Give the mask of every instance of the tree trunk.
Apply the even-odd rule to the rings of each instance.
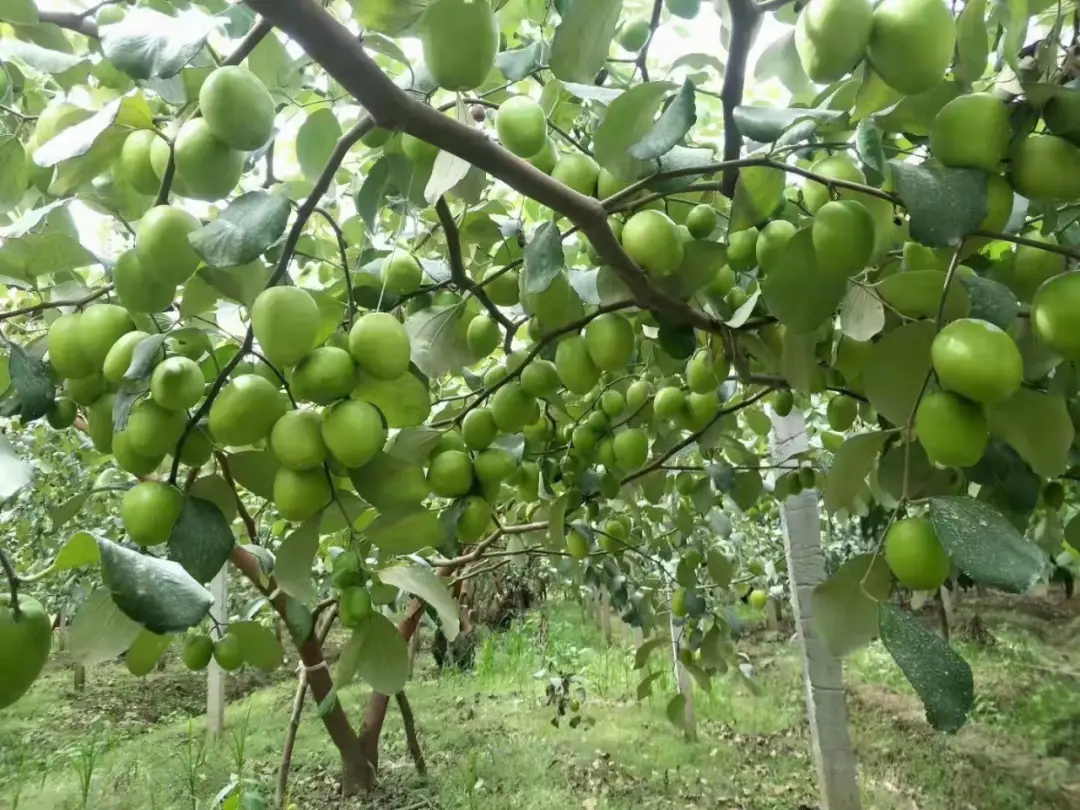
[[[949,642],[951,638],[951,630],[955,623],[955,618],[952,595],[946,586],[941,586],[938,590],[938,598],[940,613],[940,625],[943,637],[946,642]]]
[[[788,567],[792,610],[801,646],[808,718],[823,810],[858,810],[861,806],[857,778],[857,763],[849,735],[841,661],[829,652],[813,628],[811,596],[814,588],[826,579],[825,563],[820,540],[820,521],[817,490],[808,490],[786,499],[780,509]],[[773,412],[772,448],[774,464],[782,464],[808,448],[805,419],[800,411],[793,411],[788,417],[779,417]]]
[[[678,634],[673,614],[669,614],[669,630],[672,648],[674,671],[680,694],[684,696],[683,723],[684,736],[687,742],[697,742],[693,684],[689,673],[679,660],[679,649]]]

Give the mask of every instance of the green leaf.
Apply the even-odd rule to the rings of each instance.
[[[638,685],[636,691],[637,700],[641,701],[652,695],[652,686],[655,681],[662,676],[662,671],[658,671],[648,674]]]
[[[802,333],[789,330],[785,334],[782,347],[780,371],[793,390],[809,394],[819,376],[816,353],[817,333]],[[763,434],[767,434],[771,426],[768,417],[762,414],[765,424]]]
[[[0,213],[6,213],[14,208],[20,202],[26,191],[29,181],[29,176],[24,148],[15,136],[4,135],[0,139]]]
[[[845,117],[847,113],[819,109],[797,108],[780,108],[765,106],[744,106],[734,108],[735,123],[743,136],[759,143],[770,143],[779,139],[787,131],[800,122],[812,121],[818,124],[840,123]]]
[[[676,178],[656,181],[649,183],[648,188],[653,191],[674,192],[687,188],[695,182],[712,173],[707,167],[712,165],[715,160],[715,154],[711,149],[677,146],[659,158],[659,172],[663,172],[691,170],[701,167],[702,171],[697,174],[686,175]]]
[[[105,139],[111,136],[112,140],[117,141],[117,150],[131,130],[153,128],[152,114],[144,98],[140,95],[134,95],[112,101],[95,114],[77,124],[63,129],[52,138],[37,148],[33,154],[34,163],[42,167],[50,167],[85,156]]]
[[[124,656],[125,663],[130,673],[138,677],[144,677],[152,672],[158,661],[174,640],[174,635],[158,635],[144,628]]]
[[[312,183],[318,178],[331,155],[342,133],[341,126],[331,108],[322,108],[310,114],[298,130],[296,141],[296,154],[303,176]]]
[[[935,319],[940,305],[947,274],[938,270],[914,270],[896,273],[885,278],[875,287],[882,300],[902,315],[914,319],[924,318]],[[963,284],[951,283],[945,302],[943,321],[949,321],[967,317],[971,308],[970,299]]]
[[[0,503],[3,503],[30,484],[33,479],[33,469],[30,464],[19,457],[7,437],[0,433]]]
[[[857,124],[856,133],[856,142],[859,154],[863,162],[866,176],[871,185],[879,186],[885,177],[886,167],[886,160],[882,143],[882,135],[880,129],[872,118],[865,118]]]
[[[35,25],[39,21],[37,9],[33,0],[0,0],[0,20],[15,24],[28,25]]]
[[[684,243],[684,259],[678,270],[669,276],[655,279],[653,283],[671,295],[684,300],[688,299],[701,289],[726,262],[727,248],[718,242],[709,240],[694,240]]]
[[[495,64],[507,79],[512,82],[521,81],[542,64],[545,53],[545,44],[542,40],[538,40],[522,48],[503,51],[496,56]]]
[[[444,580],[440,579],[430,568],[415,565],[396,565],[381,569],[378,573],[380,581],[410,593],[422,600],[435,609],[439,616],[441,629],[448,642],[453,642],[459,634],[459,622],[460,606],[451,594]]]
[[[227,455],[229,470],[238,484],[257,496],[268,500],[273,498],[273,481],[279,467],[277,460],[269,450],[252,450]]]
[[[887,434],[880,432],[858,434],[848,438],[834,455],[833,462],[826,479],[823,495],[825,509],[831,514],[849,506],[859,491],[872,468],[873,464],[885,441]]]
[[[280,589],[304,603],[314,599],[316,594],[312,579],[312,570],[314,559],[319,547],[318,518],[312,518],[302,524],[286,536],[277,550],[274,575]]]
[[[898,499],[903,495],[905,466],[908,468],[908,486],[907,497],[912,500],[918,500],[935,495],[956,493],[959,474],[955,469],[936,467],[929,460],[918,439],[913,439],[910,444],[899,442],[890,446],[879,461],[876,480],[881,490],[894,499]]]
[[[55,394],[55,385],[49,368],[43,361],[28,353],[18,344],[10,343],[9,371],[12,383],[20,401],[20,420],[26,424],[47,414],[54,400]]]
[[[680,729],[685,729],[685,717],[686,697],[681,693],[676,693],[668,703],[665,709],[666,716],[670,723]]]
[[[959,275],[957,279],[964,287],[970,299],[970,317],[987,321],[996,325],[1006,331],[1011,327],[1020,311],[1020,305],[1014,294],[1007,286],[991,279],[979,276]]]
[[[758,225],[768,218],[783,200],[786,175],[783,171],[766,167],[747,167],[740,170],[736,187],[729,230],[734,232]]]
[[[433,307],[415,312],[405,320],[405,329],[410,338],[411,358],[422,373],[432,378],[438,378],[450,372],[458,372],[465,366],[473,363],[475,358],[469,349],[466,336],[466,308],[459,303],[448,307]]]
[[[189,241],[196,253],[209,265],[216,267],[232,267],[249,263],[255,259],[281,237],[287,223],[290,209],[288,198],[283,194],[256,191],[246,193],[232,201],[217,219],[189,234]]]
[[[650,162],[632,157],[628,151],[631,146],[639,142],[653,129],[655,116],[666,94],[676,86],[672,83],[664,81],[640,84],[625,92],[612,102],[594,135],[594,149],[597,162],[623,182],[634,181],[651,170]]]
[[[334,670],[334,690],[341,689],[354,681],[358,671],[361,659],[361,646],[365,630],[361,627],[352,632],[342,649]],[[320,714],[324,713],[322,705],[320,705]],[[333,691],[326,701],[335,695]]]
[[[986,69],[989,55],[989,30],[985,18],[986,0],[968,0],[957,18],[957,52],[956,71],[960,79],[969,87],[982,76]]]
[[[573,3],[556,28],[553,40],[549,65],[553,74],[564,82],[592,83],[596,75],[604,66],[622,11],[623,0],[592,0]]]
[[[554,221],[546,221],[538,228],[524,249],[524,290],[529,294],[538,294],[547,290],[556,276],[562,269],[565,263],[561,234]]]
[[[568,495],[563,493],[554,498],[547,506],[547,517],[549,525],[548,537],[551,547],[560,550],[564,549],[566,544],[566,525],[565,521]]]
[[[419,19],[425,8],[430,4],[431,0],[353,0],[352,4],[356,22],[362,27],[394,37],[401,35],[413,26]]]
[[[1011,445],[1038,475],[1049,478],[1061,477],[1069,466],[1069,456],[1075,432],[1064,397],[1021,387],[1015,394],[1006,400],[985,407],[991,433]]]
[[[875,554],[862,554],[849,559],[831,576],[812,591],[811,603],[814,626],[831,654],[840,658],[867,645],[878,636],[877,604],[887,600],[891,590],[891,573],[883,557]]]
[[[100,554],[96,538],[87,531],[79,531],[68,538],[57,554],[52,566],[57,571],[70,570],[100,563]]]
[[[181,632],[200,623],[207,615],[213,600],[209,592],[177,563],[128,550],[104,538],[97,538],[101,555],[103,581],[112,593],[113,600],[123,613],[155,633]]]
[[[385,450],[387,455],[413,465],[424,465],[428,460],[432,451],[444,435],[443,431],[425,426],[402,429],[391,441]]]
[[[895,105],[900,99],[904,98],[899,92],[888,86],[867,63],[864,67],[863,78],[857,91],[854,107],[852,113],[852,120],[858,121],[865,117]]]
[[[199,497],[189,496],[184,501],[181,513],[168,540],[169,558],[178,563],[198,582],[204,583],[212,580],[228,559],[236,541],[228,522],[217,504]]]
[[[987,175],[982,170],[919,166],[909,163],[894,160],[889,162],[897,194],[910,216],[911,239],[931,247],[954,247],[964,237],[980,227],[987,214]]]
[[[1014,73],[1021,73],[1020,58],[1020,51],[1025,43],[1028,24],[1028,0],[1007,0],[995,4],[995,10],[1000,18],[1003,34],[999,41],[999,50],[1007,63]]]
[[[651,131],[627,150],[631,157],[642,160],[652,160],[664,155],[681,142],[696,122],[696,92],[693,84],[687,79],[672,102],[656,122]]]
[[[881,300],[863,285],[851,283],[840,307],[840,326],[844,334],[854,340],[861,342],[868,341],[881,332],[885,324],[885,312]]]
[[[122,21],[103,28],[101,43],[104,55],[118,69],[134,79],[144,80],[159,77],[166,78],[177,75],[205,45],[206,39],[218,22],[210,17],[186,16],[182,25],[177,19],[147,8],[129,8]]]
[[[465,180],[471,169],[471,164],[467,161],[450,152],[444,150],[439,152],[433,164],[429,179],[424,189],[424,198],[429,205],[433,205],[439,198]],[[479,179],[483,180],[485,176],[481,174]]]
[[[274,634],[266,626],[254,621],[244,621],[229,623],[229,631],[238,637],[243,658],[246,663],[264,672],[272,672],[280,667],[285,657],[284,649]]]
[[[963,725],[974,704],[974,684],[970,667],[942,638],[928,630],[919,618],[893,605],[884,603],[877,606],[882,641],[922,701],[930,724],[939,731],[955,732]]]
[[[763,295],[771,313],[791,331],[805,333],[813,332],[832,315],[843,299],[848,285],[847,273],[829,272],[817,263],[810,229],[806,228],[794,234],[785,247],[783,260],[767,274],[763,286]],[[744,169],[739,180],[746,174]]]
[[[366,534],[375,545],[386,554],[401,555],[415,553],[427,547],[439,547],[444,539],[444,530],[436,512],[417,505],[388,511],[380,514],[367,530]]]
[[[360,677],[370,685],[373,690],[385,695],[393,695],[402,690],[408,680],[408,648],[406,642],[390,619],[379,613],[374,613],[358,628],[361,634],[359,660],[357,671]]]
[[[220,512],[229,525],[238,514],[237,499],[232,489],[221,475],[215,474],[199,476],[189,488],[187,492],[190,497],[211,502]]]
[[[155,334],[142,339],[135,347],[132,352],[131,361],[124,375],[123,379],[130,382],[135,382],[148,379],[159,361],[163,359],[164,353],[163,346],[166,338],[166,334]]]
[[[934,323],[918,320],[887,333],[873,345],[863,369],[863,382],[864,390],[872,405],[894,425],[901,426],[906,424],[915,406],[924,381],[930,370],[930,346],[936,334]]]
[[[642,669],[647,665],[649,658],[654,651],[663,647],[670,642],[666,639],[658,635],[644,641],[635,651],[634,668],[636,671]]]
[[[1042,553],[1037,546],[1025,540],[1001,514],[988,504],[966,496],[946,496],[930,499],[931,517],[939,539],[955,565],[964,573],[977,582],[1014,593],[1024,593],[1036,584],[1044,574],[1045,561]]]
[[[273,270],[262,260],[256,259],[255,261],[235,267],[219,268],[204,266],[197,270],[201,278],[227,298],[241,304],[250,310],[258,294],[264,289]]]
[[[324,536],[356,527],[360,518],[370,511],[369,505],[352,493],[347,491],[337,492],[336,499],[320,514],[319,529],[319,534]]]
[[[11,59],[24,64],[37,71],[55,75],[64,73],[69,70],[84,63],[87,55],[78,55],[47,48],[28,42],[23,41],[12,36],[7,36],[0,40],[0,55],[6,60]]]
[[[725,588],[730,584],[734,571],[733,563],[720,549],[712,548],[707,551],[706,558],[706,563],[711,583],[716,587]]]
[[[379,213],[383,207],[383,201],[391,181],[390,168],[390,161],[385,157],[380,157],[371,168],[355,197],[355,205],[357,213],[363,220],[370,231],[374,231]]]
[[[141,626],[123,613],[115,603],[107,588],[99,588],[87,597],[76,611],[69,628],[69,651],[75,661],[85,666],[91,666],[109,661],[124,653],[133,643],[143,630]]]
[[[731,492],[727,493],[741,510],[746,511],[756,503],[764,489],[762,480],[759,472],[755,470],[738,471],[734,476],[734,482]]]

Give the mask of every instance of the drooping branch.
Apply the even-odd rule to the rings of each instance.
[[[372,59],[352,33],[336,21],[316,0],[246,0],[247,4],[285,32],[363,105],[380,127],[407,132],[471,163],[524,195],[570,219],[586,234],[603,261],[615,269],[640,306],[666,313],[688,325],[712,334],[725,330],[722,323],[657,288],[627,254],[607,223],[605,210],[596,199],[579,194],[488,139],[482,131],[455,121],[397,87]]]
[[[734,110],[742,103],[748,58],[761,20],[761,15],[753,0],[730,0],[728,5],[731,15],[731,33],[724,79],[721,91],[724,125],[724,161],[733,161],[740,157],[743,141],[735,120]],[[724,170],[722,193],[729,198],[733,197],[738,175],[737,167]]]

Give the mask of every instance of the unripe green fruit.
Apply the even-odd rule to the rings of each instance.
[[[79,333],[82,343],[82,352],[90,366],[87,372],[97,372],[103,369],[105,359],[113,345],[124,335],[134,330],[134,325],[128,312],[122,307],[112,304],[93,304],[83,311],[79,319]]]
[[[757,262],[756,247],[759,236],[759,230],[755,227],[729,234],[727,259],[731,268],[736,274],[748,272],[753,269]],[[778,235],[781,229],[777,228]]]
[[[182,660],[186,668],[191,671],[203,671],[209,664],[214,652],[214,644],[208,635],[201,634],[187,637],[182,652]]]
[[[487,0],[437,0],[424,11],[419,24],[419,33],[423,49],[424,63],[431,75],[442,88],[453,91],[473,90],[484,82],[491,70],[500,44],[499,27],[494,11]]]
[[[233,378],[224,386],[212,405],[209,414],[210,433],[217,442],[226,446],[241,446],[253,444],[268,437],[274,425],[287,411],[287,403],[280,391],[263,377],[255,374],[244,374]]]
[[[629,256],[648,273],[659,276],[666,276],[675,272],[682,264],[685,254],[684,243],[676,224],[662,212],[654,210],[644,210],[635,214],[629,219],[624,227],[621,238],[622,246]]]
[[[270,435],[270,446],[274,455],[284,468],[299,471],[314,469],[322,465],[327,459],[328,451],[322,435],[323,417],[319,412],[307,410],[293,410],[284,414],[274,425]]]
[[[460,515],[456,526],[459,540],[467,544],[477,542],[485,535],[492,524],[492,518],[491,507],[485,499],[475,495],[466,497],[463,510]]]
[[[690,393],[686,399],[686,409],[691,428],[695,430],[702,429],[712,422],[719,410],[720,405],[718,393],[714,391],[707,393]]]
[[[995,172],[1007,154],[1012,133],[1008,108],[1004,101],[989,93],[972,93],[954,98],[938,112],[930,128],[931,154],[945,166],[982,169],[988,172]]]
[[[1065,256],[1034,247],[1019,245],[1014,250],[1012,265],[1008,280],[1008,285],[1021,301],[1030,302],[1041,285],[1051,278],[1065,272],[1067,265]],[[1029,239],[1052,246],[1058,246],[1058,241],[1054,234],[1043,235],[1036,232],[1024,235]]]
[[[500,447],[490,447],[477,454],[473,461],[473,470],[476,480],[483,485],[497,484],[510,478],[516,468],[516,461],[510,452]]]
[[[387,432],[382,415],[376,407],[367,402],[355,400],[345,400],[330,407],[323,413],[322,437],[331,455],[348,468],[361,467],[373,458],[386,442]]]
[[[552,362],[538,358],[531,361],[523,370],[520,376],[520,384],[523,391],[531,396],[541,398],[553,395],[558,389],[560,381],[556,367]]]
[[[197,425],[186,438],[180,454],[180,460],[184,464],[194,468],[199,468],[209,460],[213,450],[213,445],[205,431]]]
[[[266,144],[273,132],[275,112],[273,100],[267,88],[255,74],[245,68],[237,66],[224,66],[213,70],[203,83],[199,92],[199,109],[211,133],[220,141],[232,149],[242,151],[254,151]]]
[[[581,395],[589,392],[599,380],[601,372],[592,361],[584,338],[574,335],[561,341],[556,348],[555,365],[558,376],[563,385],[572,393]]]
[[[989,435],[986,415],[980,406],[950,392],[932,392],[925,395],[920,402],[916,414],[916,428],[919,440],[930,460],[944,466],[965,467],[975,466],[982,457],[989,441]]]
[[[781,417],[786,416],[791,413],[794,405],[794,396],[790,390],[785,389],[777,392],[773,395],[773,409],[776,414]]]
[[[412,162],[420,166],[427,166],[433,164],[440,150],[434,145],[408,134],[404,133],[401,138],[401,146],[403,154]]]
[[[188,234],[202,226],[199,220],[185,211],[165,205],[161,205],[150,209],[138,224],[135,246],[136,254],[141,265],[160,279],[163,285],[181,285],[194,274],[200,260],[188,240]]]
[[[472,355],[477,358],[483,358],[489,356],[500,345],[502,334],[498,324],[491,318],[483,315],[479,315],[472,319],[469,324],[466,332],[467,344]]]
[[[889,86],[908,96],[927,91],[939,84],[953,59],[956,40],[956,26],[952,13],[942,0],[884,0],[874,10],[873,23],[867,49],[867,56],[874,69]]]
[[[423,278],[423,271],[421,265],[412,254],[401,251],[396,251],[384,260],[382,267],[384,289],[392,295],[401,296],[414,292],[421,285]]]
[[[651,28],[648,20],[641,18],[637,18],[626,23],[619,32],[617,39],[618,45],[629,52],[637,52],[642,49],[651,36]]]
[[[534,423],[539,417],[539,408],[534,398],[525,393],[517,382],[510,382],[498,389],[490,400],[490,408],[496,424],[502,433],[516,433],[522,430],[526,425]]]
[[[150,160],[151,146],[158,135],[152,130],[140,129],[132,132],[126,138],[117,163],[117,172],[139,194],[148,196],[156,194],[161,183]]]
[[[630,472],[638,469],[644,465],[648,458],[648,451],[649,443],[647,434],[642,430],[634,428],[628,428],[615,434],[613,449],[617,466],[624,471]]]
[[[65,394],[77,404],[87,406],[94,404],[106,391],[107,386],[102,374],[94,374],[86,377],[73,379],[65,379],[63,389]]]
[[[873,24],[873,11],[868,0],[811,0],[800,12],[796,20],[795,45],[802,66],[808,77],[817,83],[828,84],[840,79],[852,71],[864,55]]]
[[[152,546],[167,542],[183,508],[184,496],[180,490],[166,483],[154,481],[145,481],[137,484],[125,493],[120,506],[120,517],[126,531],[133,541],[143,546]]]
[[[979,403],[990,404],[1007,399],[1019,389],[1023,376],[1023,362],[1019,350],[1011,337],[995,325],[976,319],[961,319],[946,325],[935,338],[931,347],[931,357],[934,370],[942,386]]]
[[[86,377],[94,372],[92,364],[84,350],[81,334],[81,313],[76,312],[59,316],[50,326],[48,334],[50,364],[59,377],[76,379]]]
[[[768,593],[761,589],[753,589],[748,598],[748,602],[751,607],[756,610],[763,610],[768,602]]]
[[[192,118],[182,125],[174,141],[173,154],[176,175],[181,181],[176,190],[184,196],[209,201],[222,199],[234,189],[242,176],[245,158],[243,153],[232,149],[213,135],[204,118]]]
[[[229,631],[213,644],[213,658],[221,669],[228,672],[238,670],[244,663],[240,638]]]
[[[775,269],[782,261],[787,244],[797,231],[796,225],[786,220],[774,220],[767,223],[756,236],[756,242],[754,246],[755,258],[763,273],[767,275]],[[739,263],[745,265],[745,259]],[[746,268],[747,271],[752,268],[752,262],[750,267]]]
[[[669,386],[660,389],[656,394],[653,404],[654,413],[657,418],[663,420],[675,419],[683,415],[686,409],[686,395],[678,388]]]
[[[653,392],[652,386],[647,380],[637,380],[628,387],[626,394],[626,406],[632,413],[636,412],[646,404],[652,396]]]
[[[483,450],[493,442],[499,432],[492,411],[487,408],[476,408],[467,414],[462,422],[461,435],[466,446],[473,450]]]
[[[1074,271],[1053,277],[1044,283],[1033,297],[1030,315],[1031,329],[1043,343],[1066,358],[1073,360],[1080,359],[1080,331],[1077,327],[1077,319],[1080,312],[1080,272]]]
[[[615,390],[608,390],[602,394],[600,402],[603,412],[610,417],[614,418],[620,416],[626,409],[626,401],[623,395],[619,392]]]
[[[428,485],[433,493],[441,497],[456,498],[467,494],[473,488],[473,467],[468,455],[464,452],[457,450],[449,450],[433,457],[430,463],[427,478]]]
[[[355,387],[357,380],[356,367],[352,357],[347,350],[332,346],[324,346],[314,350],[302,359],[294,368],[290,378],[291,391],[298,400],[311,402],[321,405],[327,405],[337,400],[347,397]]]
[[[832,179],[864,184],[866,180],[864,173],[859,169],[852,158],[845,153],[840,153],[822,158],[813,164],[810,169],[813,173]],[[803,187],[804,200],[808,210],[815,214],[831,199],[828,187],[814,180],[808,180]],[[841,189],[840,198],[851,198],[853,193],[847,190]]]
[[[101,396],[87,408],[87,432],[91,439],[95,449],[101,453],[108,453],[112,452],[113,434],[113,410],[115,402],[115,394],[107,393]]]
[[[547,121],[543,108],[534,100],[526,96],[513,96],[501,104],[496,115],[496,128],[501,142],[505,148],[519,157],[528,158],[540,152],[547,140]]]
[[[279,369],[294,366],[315,348],[321,327],[321,317],[318,306],[310,293],[298,287],[275,286],[261,292],[255,300],[251,310],[251,324],[255,337],[268,361]]]
[[[587,425],[579,425],[573,429],[570,439],[570,442],[574,449],[586,456],[595,450],[597,442],[597,434]]]
[[[862,203],[855,200],[842,199],[824,204],[816,213],[812,228],[812,237],[817,263],[820,268],[837,274],[851,276],[861,272],[869,262],[875,250],[875,228],[872,216]]]
[[[552,178],[566,185],[575,191],[586,196],[594,196],[597,189],[597,183],[600,169],[595,160],[587,155],[576,153],[563,153],[558,156],[554,167],[551,172]]]
[[[589,356],[595,366],[602,371],[617,371],[625,369],[632,358],[635,346],[635,335],[633,326],[626,317],[618,313],[606,313],[596,317],[587,324],[584,331],[584,339]]]
[[[685,223],[686,228],[694,239],[707,239],[715,230],[718,223],[718,213],[711,205],[699,204],[690,210]]]
[[[136,313],[150,313],[163,311],[169,307],[175,295],[176,285],[144,267],[139,261],[135,250],[128,250],[120,256],[114,269],[112,278],[117,296],[126,310]]]
[[[204,377],[197,363],[186,357],[175,355],[161,362],[153,371],[150,384],[151,396],[156,403],[167,410],[185,411],[195,406],[202,397],[204,389]]]
[[[567,550],[572,558],[578,560],[585,559],[589,553],[589,540],[581,532],[576,529],[572,529],[566,533],[566,540]]]
[[[548,175],[552,175],[559,159],[557,150],[554,142],[549,136],[545,142],[539,153],[525,160],[543,173]]]
[[[720,384],[726,379],[730,370],[730,364],[726,357],[721,353],[714,357],[709,350],[698,350],[687,363],[685,374],[688,388],[694,393],[702,394],[715,393]]]
[[[130,366],[135,348],[145,339],[149,336],[146,332],[134,331],[122,335],[112,346],[109,350],[102,366],[102,376],[107,382],[117,385],[121,383]],[[200,371],[200,383],[203,378]]]
[[[65,397],[58,397],[52,404],[46,416],[50,426],[56,429],[64,429],[71,426],[74,422],[77,415],[77,407],[74,401]]]
[[[503,272],[503,268],[493,268],[485,274],[483,288],[495,305],[507,307],[519,304],[519,280],[518,273],[513,270]]]
[[[379,379],[388,380],[398,379],[408,371],[410,359],[410,341],[403,325],[388,313],[373,312],[364,315],[356,320],[349,334],[349,351],[363,372]]]
[[[343,627],[355,628],[359,626],[371,616],[373,609],[371,595],[367,589],[359,585],[345,588],[339,598],[339,610]]]
[[[665,5],[672,15],[688,20],[696,17],[700,9],[701,0],[665,0]]]
[[[1033,134],[1020,139],[1013,147],[1010,154],[1009,178],[1014,189],[1020,194],[1032,200],[1044,202],[1070,202],[1080,199],[1080,148],[1065,139],[1051,135]]]
[[[931,522],[924,518],[907,518],[895,522],[886,534],[884,547],[886,562],[901,584],[913,590],[934,591],[944,583],[951,570],[951,562],[940,541]]]
[[[433,458],[443,452],[451,450],[455,450],[464,452],[467,448],[461,433],[456,430],[451,429],[443,432],[437,441],[435,446],[430,453],[429,457]]]
[[[166,410],[150,399],[139,401],[132,409],[124,431],[130,439],[133,451],[149,459],[160,458],[174,449],[186,426],[187,416],[184,412]]]
[[[273,500],[282,518],[288,521],[301,522],[312,517],[331,501],[331,489],[325,471],[321,468],[298,471],[280,467],[275,475],[273,485]]]
[[[599,434],[601,434],[608,430],[610,426],[610,421],[605,412],[593,410],[589,415],[585,422],[591,429]]]
[[[4,666],[0,670],[0,710],[12,705],[26,693],[43,670],[52,647],[52,623],[48,613],[38,600],[23,593],[18,596],[19,617],[15,617],[10,592],[0,593],[0,648],[8,652]]]
[[[858,413],[858,403],[853,399],[845,395],[837,395],[830,400],[827,407],[827,420],[831,429],[840,432],[850,429],[853,424]]]

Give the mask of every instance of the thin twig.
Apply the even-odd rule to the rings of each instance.
[[[113,284],[109,283],[82,298],[78,299],[43,302],[13,310],[0,314],[0,322],[22,315],[34,313],[44,310],[70,306],[75,307],[81,307],[93,301],[106,295],[113,290]]]
[[[338,247],[345,281],[347,302],[347,314],[350,324],[356,318],[356,303],[353,295],[351,273],[347,256],[347,244],[342,230],[333,216],[324,208],[316,206],[315,211],[328,223],[334,232]]]
[[[215,456],[223,478],[234,496],[238,511],[250,540],[255,545],[260,544],[256,525],[241,497],[234,478],[232,474],[227,456],[221,452],[215,452]]]
[[[422,777],[426,776],[426,763],[417,737],[413,712],[404,690],[400,690],[395,696],[402,718],[408,749],[413,760],[418,774]]]
[[[0,546],[0,564],[8,581],[11,598],[11,609],[14,620],[17,621],[21,618],[18,593],[21,582],[11,561],[6,550]]]
[[[640,71],[643,83],[650,81],[647,65],[648,53],[657,29],[659,26],[662,9],[664,4],[664,0],[654,0],[649,22],[649,36],[634,61],[637,68]]]

